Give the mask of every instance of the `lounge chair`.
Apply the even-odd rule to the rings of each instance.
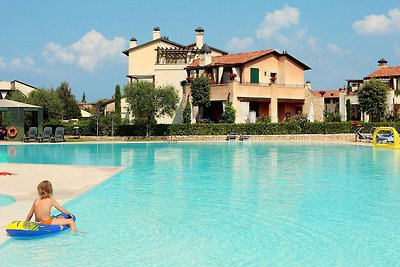
[[[42,142],[45,142],[47,140],[49,143],[52,140],[53,136],[53,134],[52,127],[45,127],[43,131],[42,138],[41,136]]]
[[[31,140],[36,141],[37,141],[38,133],[38,128],[36,127],[30,127],[28,133],[28,135],[26,136],[24,136],[23,141],[26,142],[30,142]]]
[[[63,142],[65,141],[64,136],[64,127],[58,127],[55,129],[55,133],[52,139],[55,142]]]
[[[363,129],[363,127],[359,127],[355,130],[356,136],[356,138],[359,140],[371,140],[373,139],[372,136],[368,136],[362,133],[361,134],[361,129]]]
[[[239,140],[242,141],[246,141],[250,139],[251,135],[246,134],[242,134],[239,136]]]
[[[226,137],[227,142],[228,141],[232,141],[236,140],[237,136],[238,135],[234,133],[230,133],[232,134],[228,134]]]

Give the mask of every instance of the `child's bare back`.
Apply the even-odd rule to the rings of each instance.
[[[48,181],[42,181],[37,187],[39,198],[34,201],[32,206],[26,218],[26,222],[30,221],[33,215],[35,215],[35,221],[45,224],[62,225],[68,225],[73,232],[77,232],[74,219],[72,218],[72,214],[67,210],[62,207],[56,200],[52,198],[53,190],[51,183]],[[54,207],[62,213],[70,215],[70,218],[59,217],[53,218],[50,216],[52,207]]]

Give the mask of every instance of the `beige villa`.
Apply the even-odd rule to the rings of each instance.
[[[400,89],[400,66],[391,67],[387,66],[387,61],[381,58],[378,62],[378,69],[361,79],[347,79],[347,89],[342,88],[335,90],[325,90],[313,91],[315,95],[323,97],[324,101],[324,112],[329,113],[339,111],[342,121],[346,121],[347,117],[347,111],[346,106],[348,102],[351,106],[350,110],[351,114],[349,116],[351,120],[358,120],[368,122],[370,117],[366,114],[361,112],[357,92],[363,87],[365,82],[371,79],[376,79],[382,81],[388,86],[389,90],[387,98],[387,113],[398,113],[400,109],[399,97],[395,95],[395,91]]]
[[[182,121],[182,112],[185,102],[183,98],[183,89],[181,83],[187,76],[185,69],[194,60],[199,57],[199,52],[204,43],[204,31],[201,27],[195,28],[195,42],[185,45],[173,41],[165,36],[161,36],[160,27],[154,27],[152,40],[138,45],[137,39],[133,36],[130,40],[130,48],[122,52],[128,57],[128,82],[134,82],[140,80],[145,80],[154,82],[156,86],[161,85],[171,85],[175,87],[180,98],[178,110],[172,118],[170,117],[159,118],[157,123],[178,123]],[[225,55],[227,52],[210,46],[211,56]],[[126,107],[122,106],[123,110]]]
[[[322,106],[313,102],[323,100],[314,96],[311,91],[310,85],[304,83],[304,72],[311,68],[286,52],[280,53],[272,49],[248,52],[244,53],[214,56],[211,49],[205,44],[200,51],[200,58],[195,60],[186,68],[188,77],[195,77],[205,74],[211,79],[211,107],[205,110],[203,116],[213,121],[219,121],[226,102],[231,101],[236,111],[236,123],[255,122],[256,117],[270,116],[272,122],[278,122],[300,113],[306,113],[311,116],[309,120],[318,120],[314,116],[313,106]]]
[[[387,98],[387,113],[398,113],[400,109],[400,103],[399,105],[400,98],[395,95],[395,91],[400,89],[400,66],[390,67],[387,64],[388,61],[382,58],[383,59],[378,60],[378,69],[366,76],[362,79],[351,79],[347,80],[347,89],[338,89],[339,94],[335,102],[340,111],[342,121],[345,121],[347,117],[346,103],[349,102],[351,105],[351,113],[350,118],[353,120],[361,120],[367,122],[369,121],[369,115],[361,113],[359,104],[358,100],[357,91],[362,88],[365,82],[371,79],[376,79],[383,82],[388,86],[389,90]]]

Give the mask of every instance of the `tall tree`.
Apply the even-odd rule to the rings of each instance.
[[[191,106],[190,101],[187,101],[187,102],[183,111],[183,123],[185,123],[190,124],[191,122]]]
[[[347,99],[346,102],[346,120],[349,121],[351,120],[351,104],[350,99]]]
[[[199,76],[201,77],[194,78],[191,83],[191,88],[192,104],[199,107],[199,110],[197,115],[197,119],[199,119],[203,117],[203,113],[204,107],[206,107],[210,106],[211,102],[210,101],[210,81],[208,77],[204,76]]]
[[[121,122],[121,94],[120,87],[118,84],[115,89],[115,94],[114,98],[115,100],[115,109],[116,123],[118,126]]]
[[[62,103],[62,108],[64,111],[64,115],[63,119],[72,119],[79,118],[81,117],[81,113],[77,101],[76,101],[74,96],[71,91],[67,82],[62,82],[60,86],[56,89],[56,91]]]
[[[86,96],[85,92],[83,92],[82,99],[81,103],[82,101],[82,103],[86,103],[87,99],[86,101]]]
[[[199,76],[201,77],[194,78],[191,83],[191,92],[193,105],[198,106],[209,106],[210,104],[210,82],[208,77],[204,76]]]
[[[61,119],[63,116],[63,109],[59,108],[63,105],[57,93],[53,90],[48,90],[43,88],[36,90],[32,91],[27,97],[18,91],[13,92],[10,97],[10,99],[16,101],[30,104],[39,106],[43,108],[43,117],[44,121],[48,121],[52,119]]]
[[[156,123],[155,119],[165,115],[172,116],[176,110],[179,99],[179,97],[174,87],[169,85],[156,87],[153,83],[145,81],[140,81],[136,83],[131,83],[124,87],[124,91],[127,101],[129,104],[136,122],[141,122],[145,124],[147,128],[147,135],[149,135],[151,125]]]
[[[372,79],[366,82],[365,82],[363,87],[358,91],[358,100],[360,104],[361,111],[366,113],[371,116],[371,121],[380,121],[384,115],[386,111],[387,107],[387,102],[388,88],[386,84],[382,82],[375,79]]]

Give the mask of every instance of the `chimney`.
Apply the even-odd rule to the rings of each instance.
[[[208,65],[212,63],[211,52],[211,50],[207,44],[204,44],[201,48],[199,52],[200,54],[200,66],[203,66]]]
[[[195,29],[196,35],[196,46],[199,50],[200,49],[203,47],[204,39],[204,29],[200,27],[199,27]]]
[[[158,27],[154,27],[153,30],[153,40],[159,39],[161,36],[160,32],[160,28]]]
[[[306,83],[306,89],[307,87],[310,91],[311,89],[311,81],[307,80]]]
[[[378,62],[378,69],[385,67],[387,67],[387,63],[388,61],[383,58],[381,58]]]
[[[134,37],[133,36],[130,40],[130,48],[133,48],[137,46],[137,39]]]

